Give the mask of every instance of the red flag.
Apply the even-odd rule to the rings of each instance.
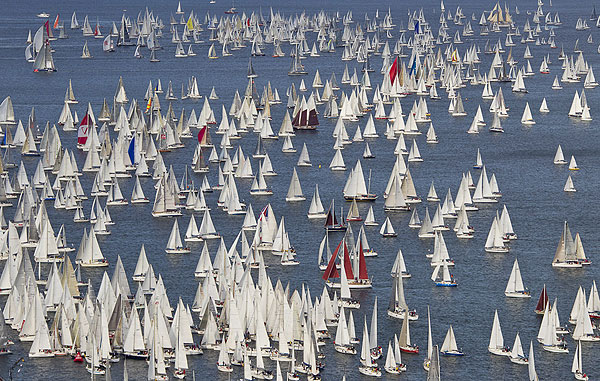
[[[391,67],[389,73],[392,86],[393,85],[398,74],[398,58],[396,58],[393,63]]]
[[[204,139],[206,132],[207,128],[206,126],[201,129],[200,130],[198,134],[198,141],[201,145],[204,140]]]
[[[90,127],[88,114],[86,113],[81,122],[78,131],[78,136],[77,143],[80,145],[84,145],[86,142],[89,135],[89,133]]]

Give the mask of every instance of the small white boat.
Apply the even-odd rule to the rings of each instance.
[[[190,247],[185,247],[182,242],[179,228],[177,219],[174,219],[174,221],[170,236],[165,251],[169,254],[179,254],[190,253],[191,251]]]
[[[518,298],[530,298],[531,296],[530,292],[524,287],[518,262],[519,261],[515,258],[511,273],[506,287],[504,292],[507,297]]]
[[[576,188],[575,187],[571,176],[569,175],[563,189],[566,192],[576,192]]]
[[[578,341],[574,356],[571,370],[576,380],[587,381],[589,378],[586,373],[583,372],[582,367],[582,356],[581,341]]]
[[[513,346],[513,348],[510,354],[510,360],[512,363],[526,365],[528,364],[528,359],[524,354],[520,338],[519,333],[517,332]]]
[[[386,238],[390,237],[394,237],[398,236],[394,229],[390,220],[387,216],[386,219],[384,223],[381,227],[380,229],[380,233],[382,236]]]
[[[579,168],[575,159],[573,155],[572,154],[569,164],[569,170],[578,170],[581,168]]]
[[[459,349],[457,345],[455,336],[452,325],[450,325],[443,343],[440,349],[440,353],[447,356],[464,356],[464,353]]]
[[[555,154],[553,162],[556,165],[563,165],[567,164],[567,162],[564,157],[564,155],[560,143]]]
[[[496,310],[494,315],[494,319],[492,328],[491,332],[490,341],[488,347],[488,351],[494,355],[505,356],[510,356],[511,351],[509,347],[504,346],[504,342],[501,328],[498,316],[498,311]]]

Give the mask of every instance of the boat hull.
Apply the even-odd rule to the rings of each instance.
[[[527,358],[519,357],[516,358],[510,357],[510,361],[513,363],[522,365],[526,365],[528,364],[528,360]]]
[[[531,298],[531,294],[525,291],[521,292],[514,291],[516,292],[505,292],[505,296],[513,298]]]
[[[349,285],[348,283],[350,289],[363,289],[372,288],[372,284],[370,280],[362,282],[359,282],[349,281]],[[331,288],[337,289],[341,288],[341,284],[340,283],[336,283],[329,281],[326,282],[327,286]]]

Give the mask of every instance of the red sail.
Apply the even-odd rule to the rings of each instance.
[[[198,134],[198,142],[201,144],[205,143],[205,135],[207,132],[207,128],[206,126],[202,128],[201,128]]]
[[[325,224],[325,227],[330,227],[334,226],[334,218],[332,215],[331,208],[328,212]]]
[[[546,285],[544,284],[543,288],[536,306],[535,311],[544,311],[549,298],[546,291]]]
[[[365,280],[369,279],[366,264],[363,248],[362,244],[362,240],[361,239],[359,246],[359,279],[364,280]]]
[[[346,272],[347,279],[354,279],[354,276],[348,250],[347,246],[344,239],[344,265]]]
[[[78,131],[78,138],[77,143],[81,145],[85,144],[89,135],[90,126],[88,113],[87,115],[87,112],[86,114],[81,121]]]
[[[336,268],[336,261],[338,254],[342,241],[340,241],[340,242],[336,248],[334,253],[330,259],[327,267],[324,273],[322,279],[327,280],[330,278],[337,278],[340,276]]]
[[[310,111],[309,109],[308,122],[308,126],[318,126],[319,124],[317,113],[315,109],[311,109]]]
[[[398,74],[398,58],[396,58],[393,63],[391,67],[389,72],[391,84],[393,85]]]

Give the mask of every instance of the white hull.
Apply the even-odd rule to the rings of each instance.
[[[85,262],[80,262],[81,267],[108,267],[108,262],[106,261],[102,262],[89,262],[83,263]]]
[[[51,353],[43,352],[37,352],[39,353],[31,354],[30,352],[29,356],[28,354],[29,358],[46,358],[55,357],[54,353],[50,352]]]
[[[556,353],[569,353],[569,352],[568,348],[561,346],[548,346],[544,345],[543,348],[545,350],[549,352]]]
[[[553,262],[552,265],[552,267],[559,268],[581,268],[582,266],[582,264],[577,262]]]
[[[376,377],[381,377],[382,374],[378,367],[373,367],[359,366],[359,372],[367,376]]]
[[[486,247],[485,250],[486,252],[493,253],[506,253],[509,251],[508,248],[504,247],[500,248],[501,247]]]
[[[488,347],[488,351],[493,354],[495,355],[502,356],[510,356],[510,351],[506,348],[492,348]]]
[[[349,288],[352,289],[362,289],[371,288],[372,284],[370,280],[368,280],[364,282],[359,282],[349,281]],[[331,288],[337,289],[341,288],[341,284],[339,283],[334,283],[330,281],[327,281],[326,285]]]
[[[513,363],[523,365],[527,365],[528,363],[528,359],[526,358],[517,357],[517,358],[510,357],[510,361]]]
[[[525,291],[521,292],[514,291],[516,292],[505,292],[505,296],[513,298],[531,298],[531,295]]]
[[[183,214],[178,210],[174,211],[158,212],[152,212],[152,216],[155,217],[173,217],[180,216]]]
[[[186,254],[191,252],[191,249],[189,248],[177,248],[173,249],[167,249],[165,250],[167,254]]]
[[[403,320],[405,316],[405,311],[395,311],[387,310],[387,312],[388,316],[399,319]],[[414,321],[418,320],[418,314],[414,313],[409,313],[409,321]]]
[[[339,353],[346,354],[354,355],[357,353],[356,348],[353,347],[355,346],[347,345],[342,345],[334,344],[334,346],[335,350]]]

